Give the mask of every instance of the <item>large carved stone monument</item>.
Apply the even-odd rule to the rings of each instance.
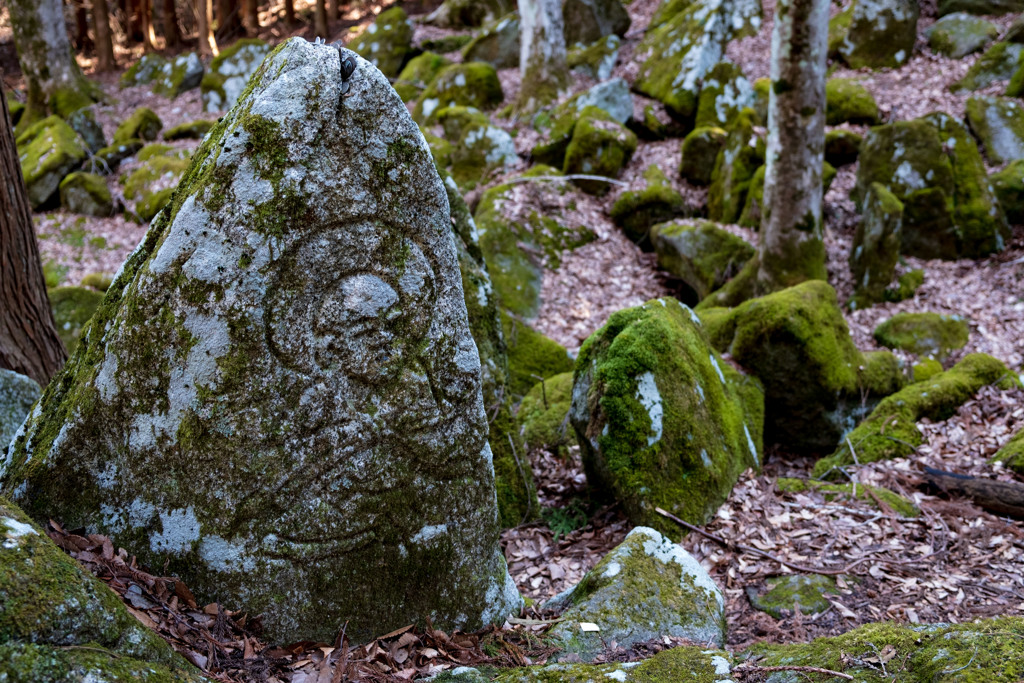
[[[47,390],[15,441],[3,467],[3,489],[34,515],[110,534],[151,566],[181,575],[200,597],[261,614],[272,640],[329,639],[348,620],[348,635],[360,640],[430,616],[438,627],[472,629],[502,618],[522,604],[499,549],[493,471],[480,387],[480,359],[468,323],[446,194],[422,136],[399,98],[378,70],[349,51],[292,39],[270,54],[233,110],[208,134],[174,196],[115,280],[75,355]]]

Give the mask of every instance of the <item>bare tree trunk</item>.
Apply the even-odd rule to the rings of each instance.
[[[250,37],[255,37],[259,33],[258,0],[243,0],[243,13],[242,20],[246,33]]]
[[[162,11],[162,15],[163,33],[166,47],[170,48],[177,47],[181,44],[181,34],[178,25],[178,21],[175,0],[163,0]]]
[[[523,113],[529,113],[544,105],[557,99],[568,84],[568,75],[561,0],[518,0],[521,28],[520,63],[522,83],[516,109]]]
[[[128,0],[127,11],[128,24],[127,29],[127,33],[130,41],[136,42],[140,42],[144,40],[142,28],[142,11],[141,9],[143,0]]]
[[[66,360],[66,352],[58,335],[48,298],[26,192],[12,130],[7,103],[0,78],[0,176],[6,180],[0,183],[0,366],[28,376],[45,387]]]
[[[227,40],[237,36],[242,27],[240,14],[238,10],[238,0],[217,0],[217,9],[218,27],[216,33],[217,40]]]
[[[294,0],[284,0],[285,23],[288,27],[292,27],[296,24],[295,17]]]
[[[325,0],[316,0],[314,18],[314,32],[316,36],[327,40],[329,31]]]
[[[779,0],[776,10],[772,41],[771,80],[766,168],[757,290],[764,293],[792,286],[809,279],[826,279],[822,223],[822,175],[825,116],[825,82],[829,0]]]
[[[93,0],[93,20],[96,43],[97,63],[98,70],[102,72],[112,71],[116,66],[114,55],[108,9],[106,0]]]
[[[151,0],[141,0],[139,5],[140,17],[140,24],[143,43],[146,51],[152,51],[156,49],[156,39],[152,17],[152,9]]]
[[[68,38],[61,0],[9,0],[8,4],[13,28],[15,46],[26,82],[27,98],[27,110],[19,122],[21,126],[44,117],[50,108],[59,115],[64,116],[101,98],[100,90],[84,78],[75,60]]]
[[[80,0],[74,4],[76,24],[76,36],[75,45],[77,50],[84,53],[90,51],[93,46],[92,42],[89,36],[88,11],[84,1]]]
[[[199,53],[204,56],[216,56],[219,52],[212,28],[213,18],[213,11],[212,0],[196,0],[196,12],[198,28],[198,45]]]

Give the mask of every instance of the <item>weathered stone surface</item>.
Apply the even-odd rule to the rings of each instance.
[[[516,3],[511,0],[445,0],[440,6],[425,19],[426,23],[448,28],[478,27],[503,16],[516,9]]]
[[[406,103],[416,99],[433,80],[443,68],[451,64],[450,60],[438,54],[428,51],[411,59],[402,70],[394,84],[394,88]]]
[[[1001,207],[1009,221],[1019,224],[1024,221],[1024,160],[1018,160],[1010,164],[1004,169],[991,176],[992,185]]]
[[[503,332],[508,351],[511,393],[515,400],[524,396],[540,378],[546,379],[573,370],[573,360],[563,346],[529,326],[526,322],[506,311],[502,311],[501,316]]]
[[[411,54],[413,29],[410,21],[402,7],[394,6],[378,15],[375,21],[360,35],[348,43],[347,47],[359,54],[379,69],[389,78],[396,78]]]
[[[95,154],[94,159],[100,162],[98,171],[107,174],[117,169],[122,161],[130,157],[142,149],[145,144],[143,140],[139,139],[133,139],[120,143],[115,143],[101,149]]]
[[[157,53],[147,53],[136,62],[120,77],[119,82],[121,88],[139,85],[145,85],[150,83],[159,76],[163,68],[167,63],[167,59]]]
[[[680,176],[696,185],[708,185],[711,181],[717,158],[725,146],[728,136],[727,132],[723,129],[718,127],[695,128],[686,136],[681,144]]]
[[[724,61],[718,63],[706,76],[698,98],[695,128],[708,127],[728,128],[739,112],[745,108],[754,106],[755,100],[753,88],[739,67],[731,62]]]
[[[199,87],[205,72],[204,66],[195,52],[179,55],[164,64],[153,82],[153,92],[172,99],[189,90]]]
[[[727,232],[709,220],[693,223],[667,223],[655,226],[650,233],[653,246],[658,256],[658,265],[680,280],[692,291],[694,304],[699,301],[734,277],[756,252],[755,248],[739,237]]]
[[[0,611],[0,679],[12,683],[34,683],[46,681],[130,683],[136,681],[155,683],[198,683],[209,681],[174,651],[167,643],[132,616],[114,592],[86,571],[52,542],[43,530],[7,499],[0,497],[0,579],[3,601]]]
[[[444,108],[458,105],[474,107],[483,110],[494,109],[503,99],[504,95],[494,66],[483,62],[470,62],[468,63],[452,64],[443,68],[425,89],[417,103],[413,115],[415,120],[420,123],[432,123],[437,112]]]
[[[944,360],[951,351],[965,347],[969,337],[969,325],[966,319],[958,315],[949,315],[927,312],[903,312],[896,314],[879,324],[874,331],[874,338],[880,344],[888,348],[898,348],[914,354],[935,358],[940,361]]]
[[[50,116],[30,126],[16,138],[20,164],[30,204],[34,210],[56,198],[61,180],[85,161],[89,152],[84,142],[66,122],[57,116]]]
[[[854,281],[854,294],[850,306],[862,308],[885,300],[885,293],[895,274],[895,267],[898,262],[902,228],[903,204],[880,183],[872,183],[864,200],[862,219],[858,225],[851,248],[849,263]]]
[[[986,156],[994,164],[1001,164],[1024,158],[1024,109],[1019,102],[1008,98],[983,96],[970,98],[966,105],[967,122],[975,136],[982,144]]]
[[[199,596],[263,615],[270,640],[332,639],[342,622],[356,641],[431,616],[435,625],[472,629],[502,618],[522,604],[498,548],[494,477],[482,399],[479,354],[469,330],[446,195],[422,136],[383,74],[353,53],[292,38],[265,61],[245,95],[204,140],[174,197],[121,270],[71,361],[12,450],[3,472],[3,485],[41,517],[49,515],[110,534],[145,561],[182,576]],[[338,76],[342,56],[357,66],[345,85]]]
[[[831,604],[825,595],[838,595],[840,591],[836,587],[836,579],[819,575],[797,574],[770,578],[760,593],[755,587],[747,587],[746,593],[753,607],[778,619],[792,616],[797,608],[803,615],[811,615],[831,609]]]
[[[1003,249],[1009,236],[1008,227],[989,180],[977,145],[963,124],[948,115],[941,113],[871,128],[861,146],[856,184],[851,196],[859,206],[872,182],[880,182],[904,204],[901,252],[923,258],[977,258]]]
[[[1003,42],[998,42],[993,45],[973,63],[964,76],[949,88],[955,92],[962,90],[975,91],[998,81],[1003,81],[1011,79],[1017,70],[1019,61],[1024,50],[1024,44]]]
[[[90,151],[94,153],[108,145],[101,126],[96,122],[94,106],[77,110],[67,117],[66,121],[71,127],[82,139]]]
[[[830,53],[833,48],[846,63],[853,68],[868,68],[896,67],[906,63],[912,55],[916,38],[916,28],[920,10],[918,0],[856,0],[849,8],[830,22]]]
[[[729,130],[727,140],[717,157],[712,171],[708,199],[708,215],[712,220],[723,223],[734,223],[741,215],[754,174],[765,161],[765,143],[755,130],[755,112],[748,108],[740,113]]]
[[[846,122],[855,124],[874,125],[880,122],[878,107],[876,101],[867,88],[855,79],[841,78],[831,78],[826,83],[826,124],[831,125],[837,125]]]
[[[623,192],[611,207],[610,216],[615,224],[620,227],[629,239],[646,251],[653,251],[653,247],[650,234],[652,226],[682,216],[698,214],[699,207],[689,207],[681,194],[672,187],[668,179],[657,165],[651,165],[644,172],[645,187],[641,190]]]
[[[113,138],[113,144],[123,143],[134,139],[155,140],[164,125],[157,114],[147,107],[139,107],[124,121],[116,128]]]
[[[706,74],[724,57],[726,43],[735,37],[756,33],[761,24],[761,0],[724,0],[713,2],[692,2],[688,0],[665,0],[652,20],[645,36],[636,49],[635,59],[642,61],[634,85],[638,91],[662,102],[675,117],[689,119],[696,111],[698,96]]]
[[[563,0],[562,6],[566,45],[590,44],[610,35],[625,36],[631,24],[631,20],[620,0]]]
[[[204,112],[213,112],[230,109],[235,103],[250,79],[270,51],[270,46],[261,39],[241,39],[223,50],[212,60],[200,84]]]
[[[518,161],[513,139],[508,132],[491,124],[486,115],[472,107],[454,106],[439,111],[436,117],[444,129],[446,140],[452,144],[445,164],[459,187],[467,192],[482,183],[493,173],[504,171],[514,166]]]
[[[617,59],[621,40],[618,36],[613,34],[595,42],[588,46],[579,46],[569,49],[567,55],[567,65],[574,71],[590,77],[598,81],[604,81],[610,78]]]
[[[523,398],[516,415],[517,423],[521,425],[524,439],[529,449],[545,449],[562,456],[568,455],[568,448],[577,443],[575,433],[568,421],[568,415],[571,404],[573,377],[573,372],[565,372],[537,382]]]
[[[653,510],[662,507],[691,523],[703,525],[726,499],[740,473],[749,467],[759,467],[764,401],[763,389],[758,381],[742,374],[720,358],[710,345],[695,313],[673,298],[662,298],[616,313],[583,344],[577,359],[570,419],[580,441],[582,459],[588,482],[597,496],[621,502],[631,523],[651,526],[676,537],[681,530]]]
[[[930,48],[937,53],[955,59],[959,59],[983,48],[999,36],[1000,28],[990,21],[962,12],[957,12],[943,17],[926,30]]]
[[[136,153],[137,164],[120,176],[124,197],[127,203],[126,214],[138,222],[147,224],[168,203],[180,179],[189,165],[188,149],[176,148],[161,144],[152,144],[144,147]]]
[[[589,105],[582,111],[578,122],[573,129],[572,136],[566,149],[563,171],[568,174],[596,175],[615,179],[629,161],[637,147],[638,141],[634,133],[605,114],[603,110]],[[578,179],[574,183],[589,194],[602,195],[609,191],[610,185],[600,180]]]
[[[558,105],[550,113],[538,116],[534,124],[537,130],[547,134],[547,139],[537,144],[531,152],[531,157],[537,162],[558,167],[564,167],[565,155],[577,125],[582,118],[588,116],[623,124],[630,120],[633,112],[633,105],[628,84],[621,78],[614,78],[598,84]]]
[[[477,61],[486,62],[497,68],[514,68],[519,66],[520,54],[520,23],[517,14],[510,14],[493,23],[486,25],[463,50],[463,59],[468,62]]]
[[[82,172],[74,172],[65,177],[60,184],[59,189],[61,204],[64,208],[73,213],[103,217],[110,217],[114,211],[114,207],[110,191],[102,177],[95,174]]]
[[[586,662],[591,661],[613,641],[626,650],[635,644],[659,639],[663,636],[681,637],[702,644],[724,645],[725,634],[724,600],[721,591],[699,562],[683,549],[654,529],[641,526],[633,529],[623,542],[602,559],[577,585],[554,597],[545,604],[546,608],[562,610],[562,620],[547,633],[563,650],[555,656],[561,658],[573,653]],[[580,622],[596,624],[601,631],[587,633],[581,630]]]
[[[41,393],[41,388],[34,380],[11,370],[0,368],[0,453],[5,452],[8,445],[23,422]]]

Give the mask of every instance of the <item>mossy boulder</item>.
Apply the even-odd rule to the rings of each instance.
[[[755,111],[748,108],[741,112],[729,130],[726,142],[716,159],[712,174],[708,197],[708,217],[714,221],[724,223],[735,223],[741,215],[751,182],[758,167],[765,162],[765,143],[755,130]]]
[[[145,563],[181,577],[201,599],[262,615],[267,640],[331,639],[344,621],[354,642],[430,617],[438,628],[473,630],[501,620],[523,605],[500,552],[496,496],[478,349],[470,332],[447,195],[421,134],[385,76],[353,52],[291,38],[269,55],[240,100],[201,143],[179,187],[112,284],[72,358],[56,377],[3,467],[2,485],[42,520],[50,516],[112,536]],[[338,76],[341,57],[356,62],[347,94]]]
[[[146,85],[152,82],[162,73],[163,69],[168,63],[165,57],[157,53],[146,53],[122,74],[119,80],[119,84],[121,88],[140,85]]]
[[[112,275],[108,273],[89,273],[82,278],[81,283],[82,287],[89,287],[100,292],[106,292],[109,288],[113,281]]]
[[[178,55],[164,64],[153,82],[152,88],[154,93],[173,99],[185,92],[199,87],[205,72],[204,66],[195,52]]]
[[[452,64],[443,68],[426,88],[418,100],[413,113],[414,119],[420,123],[432,123],[435,113],[447,107],[458,105],[469,106],[484,110],[492,109],[502,102],[504,96],[494,66],[483,62],[470,62],[468,63]]]
[[[880,122],[878,107],[874,97],[866,87],[857,80],[848,78],[831,78],[826,83],[826,124],[831,125],[837,125],[843,123],[874,125]]]
[[[624,124],[633,116],[633,104],[628,83],[623,78],[617,77],[597,84],[570,99],[556,108],[554,115],[556,117],[563,113],[568,114],[574,112],[581,114],[588,107],[593,106],[605,112],[616,122]]]
[[[102,128],[96,120],[94,107],[87,107],[77,110],[65,118],[67,123],[82,138],[90,152],[94,153],[107,146],[107,143]]]
[[[53,313],[57,331],[69,355],[74,352],[86,328],[99,306],[103,298],[102,294],[90,288],[73,287],[59,287],[48,290],[49,299]]]
[[[1002,170],[992,175],[991,180],[994,192],[1008,220],[1016,224],[1024,223],[1024,160],[1018,160],[1008,165]]]
[[[747,468],[760,466],[764,394],[760,383],[726,363],[709,344],[699,319],[688,307],[669,297],[617,312],[583,344],[576,362],[571,420],[578,438],[587,479],[596,497],[619,501],[632,524],[651,526],[677,538],[681,530],[654,511],[659,506],[694,524],[704,524],[725,500],[740,474]]]
[[[811,666],[840,672],[856,681],[866,683],[882,683],[893,679],[892,666],[884,673],[873,659],[883,652],[891,652],[893,662],[899,662],[899,681],[953,683],[957,681],[983,681],[993,683],[1016,683],[1024,674],[1020,642],[1024,632],[1024,619],[1017,617],[1003,617],[956,625],[942,624],[930,625],[883,622],[864,625],[839,636],[816,639],[809,643],[785,644],[756,644],[744,653],[746,657],[756,658],[758,666]]]
[[[622,41],[617,35],[611,34],[586,46],[576,46],[567,51],[567,64],[571,70],[601,82],[610,78],[618,57],[619,49]]]
[[[918,0],[854,0],[853,4],[831,20],[829,30],[830,52],[835,52],[846,64],[855,69],[866,67],[874,69],[886,67],[897,67],[906,63],[913,53],[917,35],[917,23],[920,11]]]
[[[681,222],[656,225],[651,232],[651,240],[658,257],[658,266],[679,279],[692,294],[690,298],[696,303],[734,277],[755,254],[757,250],[744,240],[726,231],[708,220],[694,223]]]
[[[564,206],[562,196],[569,190],[566,182],[551,183],[539,181],[531,188],[526,187],[522,179],[534,176],[561,175],[556,169],[539,165],[510,182],[487,189],[482,195],[474,215],[480,235],[480,243],[494,287],[502,306],[526,320],[534,319],[540,310],[543,273],[545,269],[557,270],[561,253],[593,241],[595,234],[589,227],[569,224],[561,209],[548,207]],[[522,391],[528,390],[536,380],[532,380]]]
[[[509,528],[530,520],[539,510],[531,466],[522,437],[512,410],[514,403],[507,348],[498,309],[497,299],[479,243],[479,234],[470,212],[454,179],[442,173],[449,204],[469,325],[480,357],[482,398],[489,422],[489,441],[492,451],[499,521],[502,528]]]
[[[898,389],[902,380],[897,364],[890,354],[868,358],[854,347],[833,288],[823,281],[809,281],[794,287],[748,301],[730,310],[713,309],[699,311],[712,344],[722,353],[727,353],[745,369],[761,380],[765,388],[765,443],[781,443],[796,452],[818,452],[834,449],[842,434],[853,427],[880,398]]]
[[[700,683],[723,683],[730,680],[729,676],[732,669],[732,657],[727,651],[711,649],[701,646],[680,646],[664,650],[642,661],[600,664],[571,663],[561,663],[501,670],[494,683],[592,683],[609,679],[626,683],[656,683],[691,680]],[[448,674],[442,673],[436,679],[437,683],[485,683],[486,677],[472,678],[476,669],[464,669],[466,678],[454,676],[450,679],[442,678]]]
[[[1024,44],[1003,42],[998,42],[993,45],[972,64],[965,75],[951,86],[951,91],[972,91],[980,89],[998,81],[1005,81],[1011,79],[1017,69],[1018,63],[1024,50]]]
[[[564,658],[570,655],[589,663],[613,641],[627,650],[636,644],[659,640],[668,635],[707,645],[723,646],[725,638],[724,600],[720,589],[697,560],[682,548],[652,528],[640,526],[633,529],[622,543],[605,556],[578,584],[548,601],[544,607],[562,611],[562,620],[546,634],[561,650],[555,658]],[[582,631],[581,623],[597,624],[599,631]]]
[[[126,211],[129,216],[140,223],[148,223],[167,203],[189,165],[189,155],[186,149],[170,147],[162,144],[150,144],[136,152],[137,164],[133,169],[122,174],[120,178],[126,203]]]
[[[629,161],[638,144],[637,136],[626,127],[604,115],[602,110],[594,106],[588,106],[581,112],[579,120],[573,129],[572,136],[566,149],[563,171],[568,174],[585,174],[616,178]],[[610,188],[608,183],[597,180],[578,179],[573,182],[586,192],[597,195],[606,194]]]
[[[6,452],[7,447],[30,411],[32,406],[41,394],[41,388],[35,381],[26,376],[8,369],[0,368],[0,452]],[[568,410],[568,404],[566,404],[566,414]],[[571,377],[569,383],[571,389]]]
[[[823,612],[833,607],[825,595],[836,595],[840,593],[834,578],[820,575],[795,574],[768,578],[760,591],[753,587],[747,587],[746,593],[751,604],[755,609],[766,613],[777,619],[791,617],[798,608],[803,615],[811,615]]]
[[[491,174],[513,167],[518,161],[513,139],[508,132],[491,124],[484,114],[473,108],[457,106],[443,109],[437,115],[438,122],[443,126],[446,138],[451,144],[446,163],[451,174],[461,189],[467,191],[486,181]]]
[[[586,115],[622,124],[626,124],[632,116],[633,106],[628,84],[621,78],[615,78],[599,84],[575,96],[553,108],[550,113],[543,112],[536,117],[534,125],[538,132],[546,133],[546,139],[534,146],[530,156],[537,162],[558,167],[564,166],[565,155],[577,124],[583,116],[586,109]]]
[[[925,358],[920,360],[912,366],[912,382],[923,382],[928,380],[944,371],[942,363],[933,358]]]
[[[520,318],[502,310],[501,315],[502,329],[507,349],[510,379],[509,386],[512,396],[517,399],[527,394],[539,380],[546,379],[571,371],[573,367],[573,360],[568,354],[565,348],[550,338],[536,331]]]
[[[462,52],[463,60],[469,62],[477,61],[489,63],[498,69],[518,67],[520,58],[520,22],[517,14],[510,14],[483,27],[470,43],[466,45]]]
[[[1020,382],[1000,361],[985,354],[968,354],[952,368],[925,381],[912,383],[899,391],[882,399],[865,420],[849,433],[833,454],[818,461],[815,465],[813,473],[816,478],[822,478],[837,468],[853,464],[855,460],[861,464],[912,455],[923,439],[915,423],[924,418],[936,421],[948,419],[983,386],[996,384],[1002,387],[1019,386]]]
[[[93,216],[108,217],[114,214],[114,205],[109,188],[103,178],[96,174],[81,172],[74,172],[65,177],[59,185],[59,192],[62,207],[73,213]]]
[[[926,312],[904,312],[895,314],[878,325],[874,331],[874,338],[880,345],[893,349],[899,349],[918,355],[931,357],[941,361],[947,357],[950,352],[965,347],[969,338],[969,326],[967,320],[958,315],[948,315]]]
[[[34,683],[40,681],[107,681],[114,683],[141,681],[152,683],[199,683],[210,680],[172,650],[170,645],[132,616],[116,594],[57,547],[41,528],[6,498],[0,497],[0,533],[5,539],[0,548],[0,582],[4,598],[0,616],[0,679],[14,683]]]
[[[737,37],[756,34],[761,25],[761,4],[759,0],[726,0],[722,2],[709,3],[684,0],[665,0],[652,19],[645,36],[635,50],[635,58],[640,64],[634,86],[637,91],[663,103],[673,116],[685,120],[692,119],[696,113],[700,89],[709,71],[723,59],[727,42]]]
[[[1001,463],[1007,468],[1019,474],[1024,474],[1024,428],[1020,428],[997,452],[991,460],[994,463]]]
[[[904,273],[898,277],[895,286],[886,290],[885,295],[885,300],[889,302],[899,302],[913,297],[916,292],[924,282],[924,271],[921,269],[915,269]]]
[[[122,161],[134,155],[145,146],[145,141],[138,139],[133,139],[120,143],[116,143],[108,146],[100,150],[94,155],[94,159],[100,163],[100,170],[105,174],[110,173],[117,169]]]
[[[14,97],[9,90],[6,95],[7,99],[8,111],[11,119],[11,123],[14,127],[18,125],[22,116],[26,110],[26,105]]]
[[[715,65],[705,77],[698,99],[695,123],[695,128],[710,127],[718,127],[725,128],[731,125],[737,114],[745,108],[753,107],[755,100],[753,88],[744,75],[740,67],[729,61],[722,61]]]
[[[1000,30],[997,25],[987,20],[962,12],[956,12],[942,17],[926,31],[929,46],[933,52],[956,60],[983,48],[999,36]]]
[[[842,129],[826,131],[824,153],[826,162],[837,168],[853,163],[858,158],[863,138],[860,134],[854,131]]]
[[[968,99],[966,107],[967,122],[976,138],[980,141],[986,157],[994,164],[1002,164],[1024,158],[1024,108],[1016,100],[1000,97],[981,96]]]
[[[572,398],[573,372],[565,372],[537,382],[522,399],[516,417],[518,423],[521,427],[524,440],[530,450],[545,449],[560,455],[567,455],[567,448],[577,443],[575,433],[569,423],[568,416]]]
[[[204,112],[214,112],[231,109],[245,88],[250,78],[256,71],[272,48],[263,40],[255,38],[247,38],[238,41],[220,51],[218,55],[212,60],[206,73],[201,80],[200,87]]]
[[[566,45],[587,45],[611,35],[624,37],[631,24],[631,20],[620,0],[564,0],[562,6],[564,33]]]
[[[702,186],[710,184],[716,161],[723,149],[728,138],[728,133],[720,127],[697,127],[682,140],[681,149],[680,176],[695,185]]]
[[[880,182],[904,204],[901,251],[906,254],[926,258],[976,258],[1003,250],[1009,236],[1007,224],[986,174],[984,165],[976,143],[962,123],[945,114],[933,114],[922,118],[873,127],[869,130],[861,148],[856,184],[851,196],[860,207],[871,183]]]
[[[116,129],[113,138],[113,144],[123,143],[135,139],[154,141],[163,128],[163,124],[158,115],[151,109],[147,107],[139,107],[123,122]]]
[[[957,12],[963,12],[978,15],[1000,15],[1012,12],[1019,12],[1024,11],[1024,0],[939,0],[938,7],[938,14],[942,16]]]
[[[347,48],[357,53],[375,66],[386,76],[392,79],[397,77],[405,64],[412,55],[412,43],[413,31],[412,24],[402,7],[395,6],[380,13],[372,24],[367,27],[365,31],[347,44]]]
[[[488,22],[496,20],[501,17],[516,9],[516,3],[509,0],[446,0],[423,21],[425,23],[447,28],[470,28],[479,27]]]
[[[451,64],[450,60],[436,53],[427,51],[409,60],[398,76],[393,86],[405,103],[416,99],[433,80],[443,68]]]
[[[18,135],[16,142],[22,172],[30,205],[35,209],[51,203],[56,199],[60,182],[85,161],[88,155],[88,150],[84,142],[64,120],[56,116],[50,116],[30,126]]]
[[[200,140],[210,131],[217,122],[213,120],[196,120],[177,125],[163,131],[163,136],[164,140],[171,141],[186,139],[193,139]]]
[[[857,227],[850,253],[849,262],[854,282],[854,294],[851,300],[851,307],[863,308],[885,300],[885,294],[895,275],[895,268],[898,261],[902,227],[903,203],[879,183],[872,183],[864,200],[861,220]]]
[[[882,507],[887,507],[896,514],[903,517],[914,518],[920,515],[921,511],[913,502],[886,488],[857,483],[833,484],[813,479],[779,478],[776,482],[776,488],[781,492],[793,493],[814,492],[820,494],[826,502],[849,500],[856,500],[874,507],[884,512],[889,512]],[[941,373],[941,364],[938,369]]]
[[[644,172],[645,188],[638,191],[629,191],[622,193],[612,206],[610,216],[612,220],[625,234],[629,239],[646,251],[650,251],[654,249],[650,236],[652,226],[684,215],[696,213],[696,208],[689,207],[681,194],[672,187],[668,179],[657,166],[651,165]]]
[[[473,38],[473,34],[452,34],[423,40],[421,44],[424,50],[434,52],[440,54],[447,54],[458,52],[471,42]]]

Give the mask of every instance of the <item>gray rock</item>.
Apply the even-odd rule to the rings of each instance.
[[[13,371],[0,368],[0,453],[5,452],[9,444],[29,413],[33,404],[41,394],[41,388],[36,382],[28,377]]]
[[[920,11],[918,0],[856,0],[849,8],[830,22],[830,43],[846,63],[854,69],[865,67],[871,68],[896,67],[905,64],[912,55],[917,35],[916,29]]]
[[[940,0],[938,4],[938,12],[940,16],[956,12],[964,12],[981,15],[996,15],[1024,11],[1024,0]]]
[[[62,206],[72,213],[103,217],[110,217],[114,212],[114,205],[111,194],[104,179],[96,174],[77,171],[65,177],[61,182],[59,189]]]
[[[200,84],[204,112],[213,112],[230,109],[234,104],[252,76],[270,51],[270,46],[260,39],[242,39],[223,50],[213,59]]]
[[[108,145],[101,126],[96,122],[94,108],[90,107],[75,111],[65,119],[74,131],[78,133],[90,151],[94,154]]]
[[[629,87],[624,79],[617,77],[610,80],[597,84],[575,98],[570,103],[578,113],[588,106],[594,106],[605,111],[616,121],[620,123],[626,123],[633,115],[633,105]]]
[[[565,39],[566,45],[590,44],[610,35],[624,36],[630,27],[631,21],[629,16],[620,0],[564,0],[562,4]]]
[[[682,281],[693,293],[694,302],[699,301],[734,277],[756,253],[755,248],[744,240],[728,232],[709,221],[665,223],[652,228],[651,239],[660,267]]]
[[[726,127],[730,125],[740,111],[747,107],[753,107],[755,101],[753,88],[739,67],[731,62],[724,61],[718,63],[708,74],[704,82],[699,95],[695,128],[719,126]]]
[[[701,644],[713,643],[720,647],[724,642],[725,623],[722,592],[700,563],[679,546],[650,527],[638,527],[633,529],[623,542],[600,561],[578,584],[548,601],[546,608],[564,610],[561,621],[547,635],[564,648],[558,657],[576,653],[582,661],[591,661],[612,642],[627,650],[634,644],[669,636],[685,638]],[[596,624],[598,631],[587,630],[582,624]]]
[[[481,392],[480,358],[469,329],[446,194],[423,137],[384,75],[354,53],[293,38],[274,51],[243,98],[205,138],[174,197],[125,264],[72,358],[13,447],[1,483],[41,519],[48,515],[113,536],[145,562],[181,576],[201,598],[262,615],[269,640],[332,639],[343,622],[355,642],[430,616],[438,628],[471,630],[502,619],[522,604],[499,549],[494,477]],[[345,83],[339,78],[341,57],[354,60],[356,68]]]
[[[484,27],[464,49],[462,53],[465,62],[479,61],[490,63],[496,68],[514,68],[519,66],[520,54],[520,23],[517,14],[513,13]]]
[[[610,78],[617,60],[621,39],[614,34],[585,47],[581,46],[571,48],[567,54],[567,64],[574,71],[599,81],[604,81]]]
[[[20,163],[29,201],[34,210],[54,200],[62,179],[85,161],[88,155],[88,150],[83,140],[65,121],[56,116],[50,116],[32,125],[20,134],[16,140]]]
[[[930,47],[935,52],[951,58],[958,59],[981,49],[998,37],[1000,27],[989,21],[960,11],[941,18],[926,31]]]
[[[972,64],[965,75],[958,81],[951,85],[950,90],[955,91],[966,90],[973,91],[978,90],[998,81],[1003,81],[1011,79],[1017,69],[1018,63],[1024,50],[1024,44],[1019,43],[999,42],[993,45]]]
[[[994,164],[1002,164],[1024,158],[1024,107],[1015,99],[988,96],[971,97],[966,105],[967,122],[975,136],[981,142],[986,156]]]
[[[884,300],[886,290],[895,277],[895,268],[899,258],[902,228],[903,203],[877,181],[869,186],[863,205],[863,217],[857,228],[851,250],[849,262],[854,281],[855,292],[851,302],[854,307],[864,307]]]
[[[172,99],[189,90],[199,87],[205,72],[204,66],[195,52],[179,55],[164,65],[153,83],[153,92]]]
[[[158,77],[167,61],[162,55],[155,53],[149,53],[144,55],[123,74],[118,81],[121,88],[139,85],[145,85],[151,83],[154,79]]]

